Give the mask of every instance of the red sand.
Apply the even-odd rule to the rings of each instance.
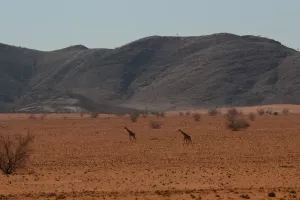
[[[27,168],[18,171],[12,176],[0,175],[0,194],[11,199],[162,199],[242,199],[240,195],[247,194],[252,199],[268,199],[268,192],[275,192],[277,199],[292,199],[300,190],[300,120],[299,115],[261,116],[256,119],[247,130],[235,132],[226,129],[224,116],[215,117],[203,116],[200,122],[195,122],[191,116],[170,115],[166,118],[160,119],[154,117],[140,118],[137,123],[132,123],[128,117],[102,116],[97,119],[85,118],[81,120],[79,115],[66,115],[68,119],[63,119],[61,114],[47,116],[45,120],[28,120],[28,115],[22,114],[0,115],[0,131],[5,134],[26,133],[25,129],[29,128],[36,138],[33,144],[33,153]],[[179,128],[191,134],[193,145],[183,145],[182,135],[175,131]],[[136,132],[137,142],[129,142],[129,136],[122,127],[126,126]],[[149,127],[150,120],[161,120],[163,124],[161,129],[154,130]],[[287,106],[270,106],[274,108],[282,108]],[[300,106],[288,107],[297,110]],[[245,108],[244,110],[257,110],[254,108]]]

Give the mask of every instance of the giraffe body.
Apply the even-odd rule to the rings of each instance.
[[[185,144],[186,143],[189,144],[187,143],[192,143],[191,136],[184,132],[180,129],[178,130],[184,137],[183,139]]]
[[[129,140],[131,141],[132,140],[136,140],[135,133],[130,130],[126,127],[123,128],[129,133]]]

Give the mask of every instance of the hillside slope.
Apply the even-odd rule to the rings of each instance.
[[[29,105],[42,103],[51,97],[52,93],[63,95],[68,93],[77,94],[103,106],[107,105],[145,109],[171,109],[198,108],[231,105],[245,106],[261,104],[288,103],[300,103],[299,82],[296,77],[300,72],[300,53],[284,46],[278,42],[270,39],[252,36],[239,36],[231,34],[216,34],[207,36],[193,37],[168,37],[154,36],[141,39],[115,49],[89,49],[81,45],[74,46],[50,52],[44,52],[5,45],[0,45],[0,78],[1,86],[0,103],[7,105],[16,105],[20,108]]]

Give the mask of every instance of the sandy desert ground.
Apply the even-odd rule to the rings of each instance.
[[[201,122],[195,122],[191,116],[181,116],[173,114],[162,119],[152,116],[145,118],[141,118],[135,123],[131,122],[129,117],[123,117],[103,115],[96,119],[87,118],[80,119],[79,115],[71,114],[65,119],[59,114],[48,115],[44,120],[28,120],[26,114],[9,114],[0,116],[0,131],[5,134],[26,133],[26,129],[30,129],[35,138],[33,145],[33,152],[27,167],[10,176],[0,174],[0,199],[110,199],[149,199],[246,199],[247,195],[252,199],[300,199],[300,115],[294,114],[275,116],[258,116],[247,130],[234,132],[226,129],[224,116],[202,116]],[[179,128],[191,134],[193,145],[184,145],[182,135],[175,130]],[[124,129],[124,125],[133,130],[137,137],[137,142],[130,142],[128,134]],[[152,120],[161,120],[162,125],[161,129],[151,129],[148,124]],[[270,192],[275,192],[276,198],[267,197]]]

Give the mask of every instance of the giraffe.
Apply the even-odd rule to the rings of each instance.
[[[136,140],[135,133],[131,131],[126,127],[123,128],[129,133],[129,139],[131,140],[132,139]]]
[[[191,136],[184,132],[180,129],[177,130],[182,134],[183,134],[184,138],[182,139],[184,139],[184,143],[192,143]]]

